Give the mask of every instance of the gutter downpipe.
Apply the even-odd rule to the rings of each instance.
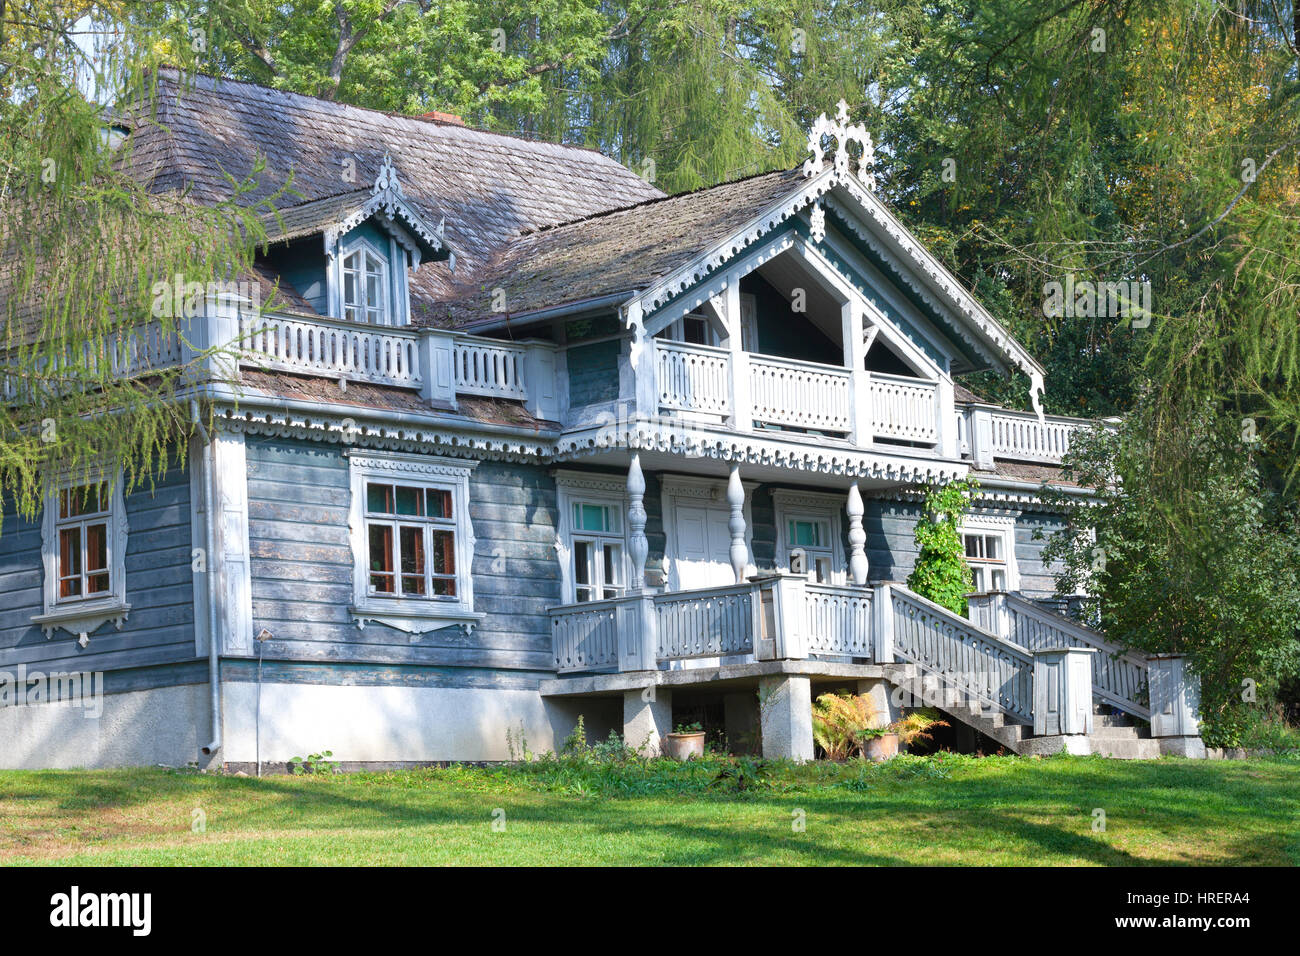
[[[212,738],[200,751],[205,755],[211,755],[221,749],[222,739],[220,672],[220,644],[217,629],[213,575],[210,563],[213,557],[213,536],[214,532],[212,483],[214,463],[210,436],[202,421],[197,400],[190,399],[191,416],[203,442],[204,498],[204,518],[205,573],[207,596],[207,625],[209,641],[209,663],[210,707]]]

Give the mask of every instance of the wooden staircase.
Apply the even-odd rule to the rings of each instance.
[[[1161,755],[1160,742],[1152,737],[1148,725],[1146,661],[1108,642],[1102,635],[1023,599],[1005,594],[971,596],[971,619],[964,618],[896,584],[890,584],[889,612],[881,623],[887,629],[886,644],[904,668],[896,683],[904,692],[904,703],[934,707],[1014,753],[1044,755],[1062,752],[1099,755],[1122,759],[1154,759]],[[1059,678],[1041,663],[1061,648],[1082,648],[1091,664],[1091,683],[1084,679],[1088,699],[1070,701],[1072,727],[1091,723],[1089,732],[1063,733],[1039,711],[1051,709],[1055,693],[1067,700],[1071,691],[1064,686],[1046,686]],[[1076,654],[1085,671],[1089,664]]]

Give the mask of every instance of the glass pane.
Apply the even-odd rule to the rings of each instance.
[[[60,509],[60,517],[73,517],[99,513],[105,510],[103,502],[107,500],[106,487],[98,484],[69,488],[64,494]]]
[[[366,287],[366,301],[369,306],[378,306],[382,304],[379,282],[377,276],[367,276]]]
[[[405,516],[418,516],[423,514],[422,506],[423,500],[421,489],[408,486],[396,486],[395,495],[396,513]]]
[[[994,569],[992,572],[992,589],[997,590],[1006,590],[1005,577],[1005,571],[1001,569]]]
[[[683,324],[683,339],[686,343],[695,344],[708,344],[709,339],[707,318],[689,315],[684,317]]]
[[[431,517],[449,519],[453,518],[452,501],[452,495],[450,490],[440,489],[426,489],[427,515]]]
[[[370,513],[381,514],[389,514],[394,513],[393,498],[393,487],[389,485],[367,483],[367,509]]]
[[[972,589],[976,592],[981,592],[985,590],[983,586],[983,568],[979,567],[975,567],[971,569],[972,575]]]
[[[401,572],[405,575],[418,575],[423,576],[425,568],[424,536],[422,527],[409,525],[399,527]]]
[[[606,544],[602,547],[604,562],[603,570],[605,584],[616,588],[622,584],[622,571],[621,548],[614,544]]]
[[[789,525],[789,531],[792,545],[802,547],[825,547],[824,540],[826,536],[823,532],[823,526],[822,522],[795,520],[790,520]]]
[[[986,551],[986,557],[992,560],[998,560],[1002,559],[1001,548],[1002,541],[1000,536],[991,535],[985,537]]]
[[[354,272],[359,271],[360,267],[360,252],[355,252],[345,257],[343,263],[344,269]]]
[[[87,593],[91,594],[104,593],[110,590],[110,577],[108,573],[108,534],[107,525],[103,523],[88,524],[85,529],[86,549]]]
[[[454,532],[447,530],[436,529],[432,531],[433,570],[434,574],[455,574],[456,570],[454,547]]]
[[[392,529],[389,525],[371,524],[369,528],[369,562],[371,587],[375,590],[392,594],[395,590],[392,563]]]
[[[831,580],[831,561],[829,557],[820,557],[815,560],[816,582],[823,584],[829,584]]]
[[[578,540],[574,545],[575,581],[577,585],[588,585],[593,583],[592,543]]]
[[[433,595],[441,597],[453,597],[457,595],[456,582],[454,578],[435,578],[433,581]]]
[[[978,536],[968,535],[965,538],[965,553],[967,558],[977,558],[982,557],[981,550],[981,540]]]
[[[79,527],[61,529],[59,535],[60,548],[58,572],[59,582],[59,593],[61,597],[77,596],[81,594],[81,532]]]
[[[356,274],[344,271],[344,300],[345,304],[356,306],[358,303]]]

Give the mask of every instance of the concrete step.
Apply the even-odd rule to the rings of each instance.
[[[1137,739],[1150,739],[1149,729],[1132,726],[1111,726],[1099,725],[1094,721],[1094,731],[1091,736],[1100,739],[1114,740]]]
[[[1126,714],[1094,714],[1094,727],[1131,727],[1136,726],[1134,719],[1130,716]]]
[[[1159,742],[1150,738],[1142,738],[1129,739],[1093,736],[1088,739],[1092,753],[1116,759],[1158,759],[1161,755]]]

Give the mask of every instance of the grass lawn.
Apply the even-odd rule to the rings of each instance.
[[[152,769],[0,772],[0,864],[188,865],[343,864],[1002,864],[1101,865],[1164,864],[1300,864],[1300,763],[1292,760],[1122,762],[1093,758],[903,758],[883,767],[825,765],[768,767],[755,788],[735,793],[711,783],[721,765],[573,766],[555,762],[536,768],[461,768],[255,779]],[[1105,810],[1105,832],[1093,830],[1096,808]],[[201,833],[191,827],[200,809],[207,825]],[[505,828],[493,829],[494,810]]]

